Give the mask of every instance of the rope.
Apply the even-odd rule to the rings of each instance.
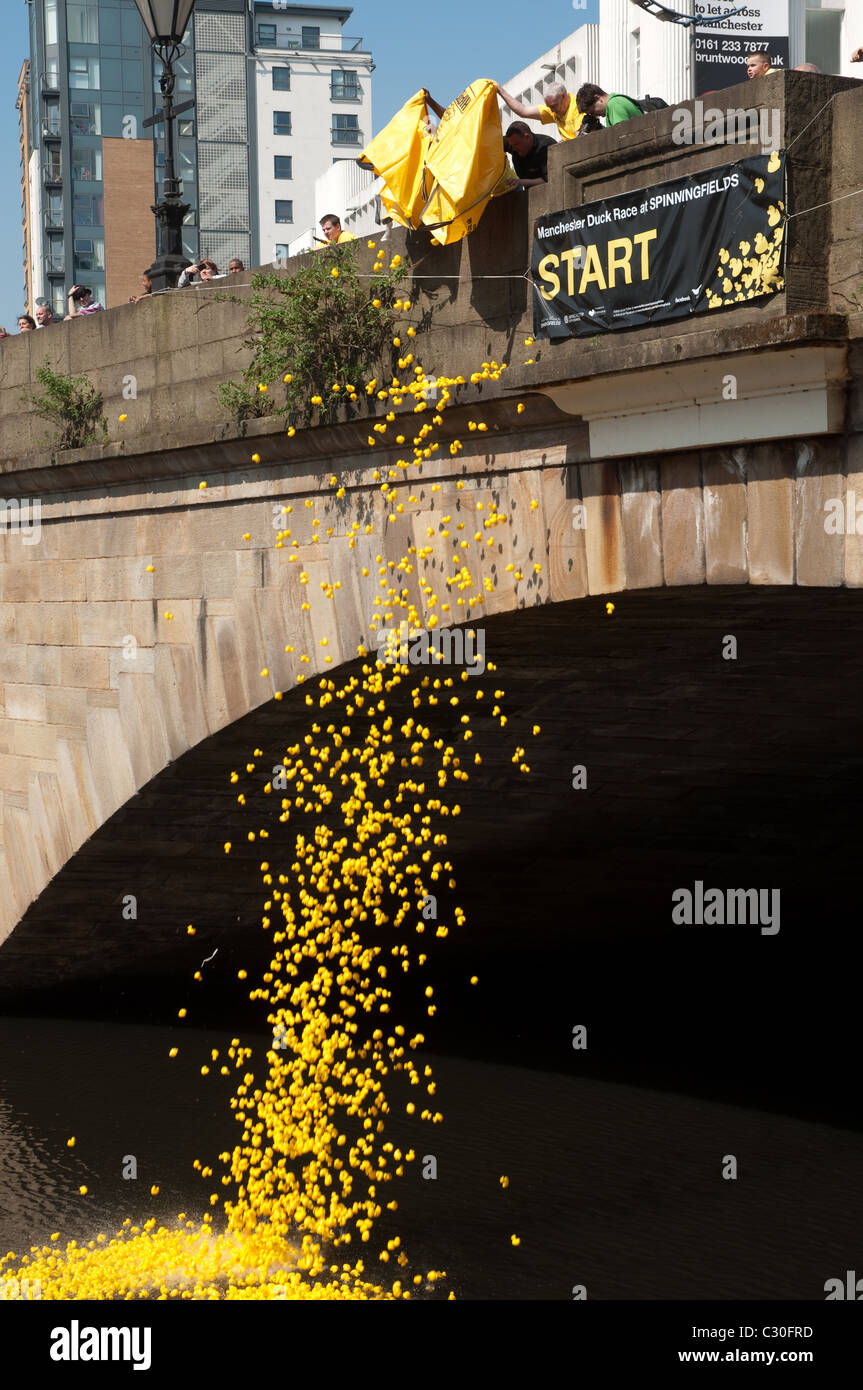
[[[812,124],[814,124],[828,107],[839,93],[834,93],[816,114],[789,144],[785,148],[785,152],[791,149],[796,142],[802,137]]]

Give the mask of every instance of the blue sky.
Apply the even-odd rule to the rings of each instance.
[[[374,91],[374,120],[377,129],[419,88],[426,86],[443,105],[472,81],[485,76],[503,82],[583,23],[595,21],[599,0],[588,0],[588,9],[574,9],[571,0],[547,0],[535,10],[513,0],[431,0],[427,3],[395,4],[393,0],[357,0],[345,31],[362,36],[375,58]],[[15,104],[19,69],[29,50],[27,20],[28,8],[24,0],[2,0],[5,38],[0,53],[0,89],[5,95],[0,122],[0,184],[6,192],[0,208],[0,239],[3,273],[0,283],[0,324],[14,333],[23,298],[20,215],[18,126]]]

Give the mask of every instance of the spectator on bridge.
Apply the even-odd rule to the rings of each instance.
[[[803,63],[795,67],[793,71],[801,71],[813,73],[820,73],[820,69],[813,63]]]
[[[178,289],[194,283],[192,277],[198,275],[197,285],[210,283],[217,278],[225,278],[219,272],[216,263],[210,259],[205,259],[197,264],[193,264],[186,267],[181,274],[178,281]]]
[[[771,66],[770,54],[765,51],[758,51],[749,55],[747,59],[747,76],[751,80],[763,75],[782,70]]]
[[[5,337],[11,336],[5,328],[5,327],[0,326],[0,339],[7,338]]]
[[[49,326],[57,322],[51,306],[46,303],[37,303],[35,316],[38,328]]]
[[[524,188],[535,186],[548,180],[547,162],[549,146],[557,142],[550,136],[533,132],[524,121],[516,121],[511,124],[506,132],[504,143],[507,150],[511,156],[519,187]]]
[[[238,258],[234,258],[229,261],[228,275],[243,272],[245,268],[243,261]]]
[[[18,329],[19,333],[36,330],[36,325],[35,321],[30,315],[26,313],[18,317]]]
[[[569,93],[563,83],[555,82],[546,89],[546,104],[528,105],[513,97],[498,84],[496,86],[498,94],[514,114],[524,120],[538,120],[545,124],[555,123],[563,140],[576,138],[581,132],[584,116],[577,104],[575,95]]]
[[[68,293],[68,307],[69,311],[65,317],[65,321],[81,316],[103,311],[103,307],[100,302],[93,300],[93,293],[91,288],[86,286],[74,285]]]
[[[605,117],[607,127],[644,114],[640,106],[629,97],[619,94],[609,94],[596,84],[586,83],[579,88],[577,95],[578,109],[589,117]]]
[[[342,229],[340,218],[335,214],[326,214],[320,221],[320,225],[328,242],[339,244],[356,239],[351,233]]]
[[[141,272],[142,293],[136,296],[130,296],[129,303],[136,303],[144,298],[152,296],[152,282],[147,271]]]

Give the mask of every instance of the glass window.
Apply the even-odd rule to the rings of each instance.
[[[73,242],[74,254],[74,270],[76,275],[80,272],[91,272],[95,270],[104,270],[105,266],[104,247],[104,240],[100,238],[75,238]]]
[[[331,99],[335,100],[356,99],[360,97],[358,74],[354,71],[340,69],[331,71]]]
[[[291,69],[287,66],[278,66],[272,68],[272,90],[289,91],[291,88]]]
[[[332,118],[332,142],[338,144],[359,144],[361,137],[358,125],[358,117],[354,115],[333,113]]]
[[[55,57],[51,57],[46,60],[45,75],[45,83],[48,88],[59,88],[59,60]]]
[[[69,62],[69,86],[74,89],[85,88],[98,88],[100,84],[100,66],[98,58],[70,57]]]
[[[57,15],[57,0],[45,0],[44,12],[45,16],[45,39],[46,45],[52,45],[57,44],[58,40]]]
[[[45,260],[46,270],[50,273],[64,273],[65,268],[64,261],[64,249],[62,235],[50,235],[47,239]]]
[[[70,130],[73,135],[96,136],[101,135],[101,103],[91,103],[76,101],[70,101]]]
[[[194,121],[191,119],[179,119],[178,124],[178,133],[180,137],[194,137]]]
[[[274,158],[274,177],[277,179],[292,179],[292,156],[276,155]]]
[[[51,302],[55,318],[62,320],[67,312],[66,295],[64,284],[62,282],[51,286]]]
[[[805,17],[805,61],[815,63],[824,74],[838,72],[841,63],[840,48],[840,37],[844,11],[840,9],[834,9],[807,9]]]
[[[84,147],[73,143],[72,150],[72,173],[73,179],[87,181],[94,180],[98,181],[102,179],[102,153],[100,149]]]
[[[291,135],[291,113],[286,111],[274,111],[273,116],[273,133],[279,135]]]
[[[76,225],[85,226],[104,226],[103,199],[101,195],[82,194],[77,193],[73,194],[73,220]]]
[[[282,260],[289,258],[289,248],[287,244],[276,244],[275,249],[275,259]]]
[[[320,28],[315,26],[302,26],[302,36],[301,45],[303,49],[320,49]]]
[[[258,43],[265,46],[276,47],[276,25],[259,23],[257,27],[257,35]]]
[[[45,106],[44,129],[48,134],[59,135],[61,131],[60,109],[59,102],[55,101],[48,101]]]
[[[62,193],[50,192],[47,199],[46,214],[46,227],[62,227],[63,221]]]
[[[123,88],[124,92],[141,93],[145,87],[143,68],[141,62],[124,56],[122,63],[122,72]]]
[[[67,38],[69,42],[87,43],[98,44],[99,38],[98,7],[94,4],[81,3],[80,0],[69,0],[66,7],[67,23]]]
[[[275,205],[275,219],[277,223],[289,223],[293,221],[293,205],[292,201],[286,200],[276,200]]]

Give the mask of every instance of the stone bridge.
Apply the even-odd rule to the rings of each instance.
[[[219,299],[220,288],[172,294],[4,342],[0,355],[0,460],[5,524],[0,539],[0,941],[79,848],[128,800],[182,754],[313,674],[333,671],[374,640],[371,619],[382,611],[380,578],[414,547],[408,585],[424,622],[460,623],[520,608],[664,585],[863,586],[863,539],[852,520],[863,491],[860,371],[861,204],[856,154],[863,131],[863,91],[852,81],[787,72],[721,94],[724,105],[778,110],[788,155],[790,224],[784,292],[767,302],[678,323],[559,345],[523,346],[533,327],[526,267],[534,216],[728,162],[746,151],[735,144],[675,145],[672,111],[655,113],[551,152],[549,186],[495,202],[470,240],[443,250],[421,235],[394,234],[387,246],[409,262],[418,358],[429,373],[466,376],[435,435],[440,449],[407,475],[395,468],[402,447],[366,444],[370,422],[351,420],[286,436],[281,422],[262,418],[237,428],[217,404],[217,384],[238,376],[247,360],[245,306]],[[111,436],[105,445],[57,454],[44,446],[45,427],[21,403],[46,355],[56,370],[87,373],[105,398]],[[848,498],[848,525],[825,527],[825,506]],[[469,378],[492,361],[509,364],[498,380]],[[24,519],[38,501],[41,526],[28,535]],[[361,243],[357,255],[368,273],[375,254]],[[471,584],[446,583],[464,565]],[[397,489],[391,502],[380,491],[385,476]]]

